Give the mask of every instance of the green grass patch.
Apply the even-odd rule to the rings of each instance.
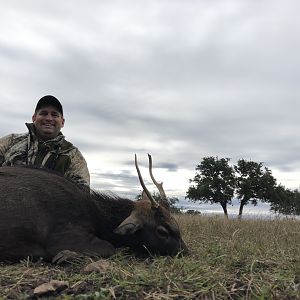
[[[176,216],[180,225],[184,239],[191,252],[190,256],[173,258],[167,257],[150,257],[145,259],[137,258],[122,250],[108,260],[110,264],[105,272],[84,273],[83,268],[90,260],[77,260],[65,266],[57,266],[40,262],[33,262],[25,260],[17,264],[9,265],[1,263],[0,268],[0,299],[37,299],[33,295],[34,288],[52,279],[65,281],[69,282],[69,287],[56,294],[48,295],[46,299],[300,299],[300,222],[296,220],[225,220],[219,217],[208,217],[184,214]]]

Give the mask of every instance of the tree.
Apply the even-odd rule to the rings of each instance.
[[[187,192],[186,198],[189,198],[190,200],[195,202],[198,201],[206,203],[208,202],[213,203],[220,203],[224,212],[226,218],[228,219],[227,204],[231,204],[231,199],[233,198],[235,187],[235,181],[234,170],[229,164],[230,159],[228,158],[208,157],[204,157],[200,164],[196,166],[196,174],[194,179],[190,179],[190,183],[192,183]]]
[[[237,197],[240,201],[239,216],[240,219],[242,217],[243,207],[249,203],[249,202],[254,205],[257,205],[257,200],[268,201],[272,197],[276,184],[276,179],[272,175],[271,171],[267,167],[263,168],[263,164],[251,161],[247,161],[241,158],[234,167],[236,174],[236,191]]]
[[[271,210],[275,212],[287,215],[300,215],[300,192],[296,190],[292,190],[288,189],[281,185],[278,185],[274,190],[273,194],[270,198],[269,202],[271,206]]]

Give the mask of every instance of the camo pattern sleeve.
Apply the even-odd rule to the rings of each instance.
[[[0,165],[1,167],[4,163],[6,159],[7,153],[12,143],[13,143],[15,134],[10,134],[0,138]]]
[[[27,132],[22,134],[10,134],[1,138],[0,139],[0,166],[9,165],[15,165],[26,164],[27,158],[26,160],[27,154],[28,136]]]
[[[12,135],[8,135],[8,136],[1,137],[0,140],[0,166],[2,166],[4,162],[5,159],[4,156],[8,148],[9,142],[10,144],[11,136]]]
[[[71,163],[70,164],[69,168],[67,169],[64,176],[70,179],[74,182],[80,185],[85,186],[89,186],[90,184],[90,176],[86,161],[81,153],[78,149],[78,148],[74,147],[70,154],[69,153]]]

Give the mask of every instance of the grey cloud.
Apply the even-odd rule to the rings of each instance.
[[[155,167],[164,169],[171,173],[184,169],[193,170],[203,156],[214,155],[229,157],[234,161],[241,158],[263,161],[269,167],[293,173],[299,169],[299,129],[298,113],[300,109],[298,80],[300,73],[298,54],[300,43],[298,31],[299,23],[297,12],[300,5],[297,1],[289,1],[283,4],[279,1],[205,1],[191,2],[173,1],[171,7],[167,1],[90,1],[88,5],[80,1],[65,1],[58,6],[49,1],[27,1],[23,3],[13,0],[4,4],[0,16],[3,23],[0,30],[1,99],[0,135],[14,131],[25,131],[24,122],[29,121],[36,101],[42,95],[52,93],[62,100],[66,116],[66,125],[63,132],[87,156],[95,152],[108,161],[118,163],[117,169],[123,170],[134,165],[126,159],[137,153],[151,153],[155,159]],[[126,173],[104,174],[100,168],[94,176],[95,185],[109,188],[136,188],[135,176]],[[147,167],[147,159],[141,157],[141,166]]]

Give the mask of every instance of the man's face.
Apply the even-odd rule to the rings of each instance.
[[[35,112],[36,113],[32,116],[32,120],[36,128],[38,136],[45,140],[53,139],[53,138],[57,137],[61,129],[64,125],[65,120],[61,114],[55,107],[51,106],[45,106]]]

